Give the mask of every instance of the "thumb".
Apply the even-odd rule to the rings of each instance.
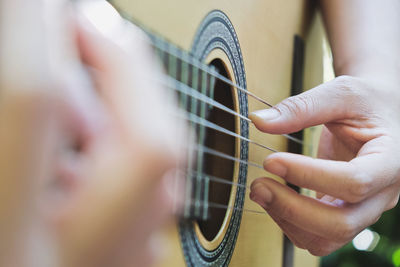
[[[273,134],[282,134],[295,132],[308,127],[326,123],[336,120],[348,118],[353,116],[353,112],[357,110],[358,97],[355,92],[358,87],[356,78],[345,76],[341,76],[331,81],[327,82],[299,95],[287,98],[272,108],[256,111],[250,114],[249,117],[257,128],[261,131]]]

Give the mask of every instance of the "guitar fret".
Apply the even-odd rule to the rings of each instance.
[[[203,202],[203,220],[206,220],[208,217],[208,212],[206,203],[208,203],[208,186],[207,188],[205,184],[203,186],[204,180],[202,180],[203,182],[202,184],[203,194],[201,194],[201,198]],[[201,76],[201,78],[199,77],[201,81],[201,93],[205,95],[207,94],[207,77],[208,75],[206,73],[202,72],[200,76]],[[205,139],[206,129],[203,125],[200,130],[199,138],[202,145],[204,145]],[[206,113],[207,105],[205,102],[201,102],[201,107],[200,116],[201,118],[206,119]],[[202,153],[198,155],[200,168],[198,168],[198,171],[204,171],[203,169],[204,163],[203,165],[204,159],[204,153]]]
[[[200,200],[201,181],[197,176],[195,182],[193,185],[193,191],[195,204],[194,207],[194,217],[199,218],[200,216],[200,209],[201,205]],[[199,79],[198,70],[196,67],[192,67],[191,86],[193,88],[198,91],[199,85]],[[198,114],[199,110],[199,104],[197,99],[192,98],[191,101],[191,108],[190,112],[193,114]],[[197,150],[196,161],[194,164],[194,168],[198,171],[200,171],[202,166],[201,161],[201,156],[202,152]],[[196,137],[197,137],[196,143],[199,144],[201,143],[200,136],[201,138],[200,134],[202,127],[200,126],[192,123],[194,129],[195,127],[195,132],[198,133]]]
[[[196,181],[196,188],[194,197],[196,201],[196,205],[195,216],[197,217],[201,217],[201,213],[200,208],[205,205],[200,204],[204,201],[202,191],[203,180],[197,174]],[[193,79],[197,88],[201,88],[201,93],[205,94],[205,89],[204,84],[202,79],[203,75],[202,75],[197,68],[194,73]],[[198,140],[197,144],[204,145],[205,135],[205,126],[197,125]],[[197,152],[197,157],[196,168],[198,173],[203,172],[203,151],[199,150]],[[196,115],[203,117],[205,116],[205,102],[197,103],[196,111]]]
[[[192,200],[192,195],[194,183],[193,179],[188,179],[187,177],[186,181],[185,204],[185,209],[184,218],[188,218],[192,217],[194,205],[191,204]],[[191,66],[187,63],[186,62],[186,67],[183,68],[184,74],[183,72],[183,77],[182,82],[189,85],[191,78]],[[191,106],[191,102],[189,101],[190,97],[186,95],[182,98],[184,99],[182,107],[189,111]],[[192,168],[191,167],[193,163],[193,156],[191,152],[192,151],[191,147],[189,147],[189,151],[187,165],[188,170]],[[192,126],[193,128],[193,123]],[[189,145],[190,146],[191,142]]]

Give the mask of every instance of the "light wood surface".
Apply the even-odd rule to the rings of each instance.
[[[272,104],[277,103],[290,95],[292,69],[293,37],[296,33],[306,40],[306,52],[305,87],[309,88],[322,82],[324,77],[323,64],[323,31],[321,19],[311,19],[311,7],[307,1],[241,0],[163,0],[148,0],[144,1],[134,0],[114,0],[113,2],[122,10],[151,29],[184,49],[189,50],[196,31],[203,18],[212,10],[218,9],[227,14],[234,26],[239,39],[245,66],[248,90],[255,93]],[[261,215],[244,212],[237,242],[230,266],[282,266],[283,233],[268,215]],[[167,257],[160,266],[185,266],[176,227],[172,226],[168,236],[168,246]],[[282,151],[286,151],[286,141],[283,137],[263,134],[250,125],[250,139],[254,140]],[[295,254],[295,267],[310,267],[318,265],[318,259],[304,251],[296,249]],[[249,161],[261,163],[268,154],[265,150],[250,146]],[[248,175],[248,184],[257,177],[268,176],[266,172],[253,168],[249,168]],[[249,98],[249,111],[266,108],[266,106]],[[245,204],[245,208],[261,211],[261,208],[250,200],[247,193]],[[307,138],[315,139],[319,131],[312,131]],[[313,151],[307,151],[308,155],[315,153],[315,147]],[[221,56],[222,60],[228,65],[227,59]],[[314,24],[310,29],[309,24]]]

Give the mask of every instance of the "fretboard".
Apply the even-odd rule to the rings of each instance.
[[[206,119],[212,106],[193,95],[193,91],[199,92],[201,96],[205,96],[211,99],[214,99],[214,90],[216,69],[212,66],[205,65],[189,53],[179,48],[161,37],[147,31],[152,41],[155,50],[162,62],[169,79],[168,86],[176,91],[180,107],[190,115],[194,115],[201,119]],[[189,153],[186,171],[184,218],[207,220],[209,214],[208,209],[209,179],[204,173],[204,154],[203,149],[205,141],[206,130],[204,126],[193,121],[189,122],[196,135],[195,143],[189,149],[195,153]]]
[[[205,98],[212,101],[214,98],[214,89],[216,78],[219,74],[217,69],[210,65],[205,64],[185,50],[180,48],[164,38],[160,35],[155,33],[123,12],[119,12],[123,17],[132,22],[145,31],[150,38],[154,49],[164,67],[166,75],[165,83],[168,88],[176,92],[177,97],[180,108],[185,112],[188,118],[195,116],[196,120],[188,120],[190,125],[196,136],[194,144],[189,145],[186,171],[184,205],[183,217],[187,219],[203,220],[207,220],[209,215],[209,186],[210,180],[209,176],[204,174],[204,153],[203,149],[205,146],[206,130],[204,125],[197,122],[200,120],[206,120],[209,112],[214,107],[204,100]]]

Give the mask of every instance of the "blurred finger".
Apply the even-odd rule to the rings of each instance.
[[[159,65],[144,34],[138,28],[122,19],[111,5],[104,1],[95,1],[87,0],[80,3],[77,8],[81,11],[78,20],[78,38],[83,60],[90,66],[100,72],[96,77],[99,81],[99,92],[115,113],[119,121],[130,135],[146,141],[149,146],[148,150],[152,149],[165,154],[172,159],[183,153],[181,147],[186,142],[182,142],[186,137],[185,125],[175,117],[177,110],[176,102],[172,93],[164,88],[161,83],[163,76]],[[93,12],[102,9],[102,15],[106,14],[113,30],[103,30],[108,28],[101,25]],[[138,127],[142,131],[137,131]]]

